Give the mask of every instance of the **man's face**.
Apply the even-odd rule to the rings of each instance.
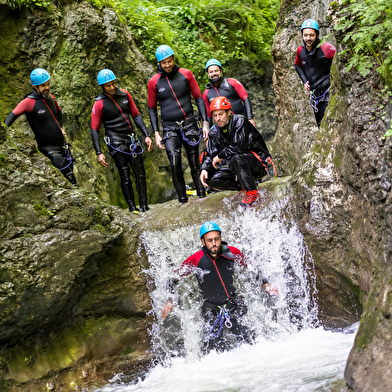
[[[315,30],[310,28],[305,28],[302,33],[303,39],[305,43],[307,48],[310,49],[315,41],[317,37],[317,34]]]
[[[173,55],[163,60],[159,63],[161,67],[165,73],[170,73],[172,70],[174,66],[174,57]]]
[[[228,110],[218,109],[220,110],[215,110],[212,112],[212,116],[215,122],[220,128],[224,128],[228,122],[229,116],[229,112]]]
[[[206,247],[210,254],[211,254],[215,259],[220,252],[221,246],[221,236],[219,231],[212,231],[207,233],[206,233],[201,240],[202,244]]]
[[[38,95],[40,95],[44,98],[46,99],[49,98],[50,94],[50,80],[46,82],[37,86],[34,86],[34,87],[38,93]]]
[[[211,65],[213,66],[208,67],[207,74],[211,82],[215,83],[215,81],[219,81],[222,75],[222,71],[219,66],[215,65]]]
[[[104,84],[103,83],[103,87],[105,94],[111,97],[112,97],[115,95],[116,89],[116,81],[114,80],[115,81],[108,82]]]

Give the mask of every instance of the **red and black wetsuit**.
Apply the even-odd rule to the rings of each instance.
[[[9,127],[20,115],[25,114],[28,122],[35,136],[39,151],[49,158],[55,167],[61,170],[62,174],[73,184],[76,185],[76,180],[73,171],[72,157],[69,151],[68,146],[62,133],[62,112],[54,96],[50,94],[49,98],[44,98],[33,92],[25,96],[25,97],[7,117],[4,122]]]
[[[176,129],[179,125],[176,123],[187,119],[194,114],[191,100],[191,96],[193,97],[203,122],[207,120],[206,110],[200,89],[194,76],[190,70],[179,67],[175,65],[169,74],[165,73],[158,65],[158,73],[149,80],[148,87],[148,101],[150,120],[154,132],[159,131],[157,108],[158,102],[161,110],[161,119],[163,130],[163,140],[171,168],[173,183],[180,201],[187,202],[186,190],[181,160],[181,144],[185,147],[191,172],[192,178],[199,196],[204,196],[205,192],[203,187],[200,182],[199,175],[198,144],[193,146],[185,142],[181,134]]]
[[[320,97],[330,88],[330,70],[333,58],[336,52],[336,48],[332,45],[326,42],[319,47],[317,47],[320,41],[317,39],[312,48],[309,52],[304,43],[297,48],[295,63],[294,62],[296,70],[303,84],[309,81],[311,91],[314,91],[314,96]],[[316,106],[317,110],[312,106],[315,112],[316,120],[319,127],[329,100],[329,92],[327,92],[323,98]]]
[[[191,273],[195,273],[204,299],[202,311],[205,321],[204,333],[205,337],[205,345],[204,349],[208,351],[213,348],[219,348],[219,344],[222,344],[220,335],[211,336],[212,329],[220,310],[219,306],[226,305],[232,324],[231,331],[242,341],[252,342],[251,332],[239,321],[246,311],[246,307],[240,298],[236,294],[236,290],[233,284],[234,265],[238,265],[242,267],[247,267],[245,255],[238,249],[232,246],[228,246],[226,242],[222,241],[220,254],[215,258],[211,256],[206,247],[204,247],[184,261],[180,267],[175,271],[181,276],[185,276]],[[169,284],[170,291],[173,292],[173,285],[177,283],[179,279],[173,279]],[[268,279],[262,279],[263,284],[268,283]]]
[[[256,179],[267,174],[263,165],[266,161],[270,154],[261,134],[257,130],[245,117],[238,115],[230,115],[228,124],[222,130],[216,123],[211,129],[209,135],[209,140],[207,146],[207,154],[200,169],[208,172],[207,184],[214,189],[225,190],[235,190],[244,189],[248,191],[257,189],[256,183]],[[221,168],[220,166],[217,171],[212,165],[212,161],[215,156],[223,159]]]
[[[129,166],[131,166],[135,175],[136,187],[138,193],[140,206],[146,209],[147,203],[146,178],[143,157],[141,153],[141,147],[137,143],[138,139],[132,125],[130,117],[132,117],[138,127],[142,132],[145,137],[149,136],[147,128],[129,92],[125,90],[117,88],[114,97],[111,98],[102,93],[96,97],[92,110],[91,125],[91,132],[94,145],[97,155],[102,153],[99,141],[99,132],[101,121],[105,128],[105,134],[108,138],[109,142],[108,146],[120,174],[122,190],[126,201],[130,208],[134,209],[134,199]]]
[[[198,283],[203,295],[204,300],[215,306],[227,303],[235,293],[235,288],[233,285],[233,268],[236,263],[242,266],[246,267],[245,255],[238,249],[228,245],[223,241],[221,247],[221,253],[215,259],[209,254],[207,249],[204,247],[184,261],[178,270],[179,276],[185,276],[195,271],[197,277]],[[200,274],[197,269],[201,270]]]
[[[211,127],[212,123],[212,117],[210,109],[210,104],[212,100],[216,97],[221,96],[227,97],[231,104],[231,108],[234,114],[243,115],[249,120],[253,118],[252,110],[250,101],[247,92],[242,84],[237,80],[233,78],[223,78],[219,85],[215,86],[211,83],[207,84],[206,89],[203,93],[203,99],[206,106],[208,119]]]

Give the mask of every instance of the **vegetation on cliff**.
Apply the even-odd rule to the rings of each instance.
[[[195,75],[199,82],[204,78],[204,69],[200,65],[204,65],[209,58],[218,58],[224,66],[234,59],[244,59],[252,63],[254,72],[264,74],[263,63],[271,61],[271,47],[278,15],[280,0],[251,0],[238,2],[234,0],[219,0],[212,2],[205,0],[181,0],[174,5],[170,0],[88,0],[93,6],[100,8],[109,6],[114,8],[123,21],[129,25],[138,46],[147,59],[155,63],[155,50],[161,44],[167,44],[173,47],[180,65],[194,70]],[[7,0],[12,7],[49,7],[50,3],[44,0]]]
[[[346,67],[348,71],[352,68],[356,68],[362,77],[368,77],[372,70],[376,69],[385,84],[385,88],[381,92],[382,95],[387,96],[391,99],[392,95],[392,6],[390,0],[343,0],[341,8],[336,2],[331,3],[332,10],[337,10],[337,20],[335,24],[336,38],[344,46],[344,50],[339,54],[342,55],[348,52],[349,55]],[[385,136],[392,136],[392,121],[391,125]]]

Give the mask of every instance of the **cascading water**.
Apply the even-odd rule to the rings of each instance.
[[[337,382],[343,378],[343,371],[349,351],[353,343],[356,326],[343,331],[331,332],[318,327],[314,265],[310,254],[296,225],[284,215],[279,203],[275,201],[265,210],[238,210],[208,218],[217,222],[222,230],[222,239],[241,250],[252,261],[246,269],[238,267],[235,273],[236,292],[244,298],[248,311],[242,322],[253,331],[256,337],[253,345],[245,344],[223,353],[212,352],[207,355],[201,355],[203,318],[200,311],[202,302],[195,277],[191,275],[181,279],[176,288],[173,310],[164,321],[161,316],[162,309],[168,299],[167,282],[174,275],[174,271],[184,260],[201,247],[198,236],[200,224],[190,224],[185,227],[169,227],[160,231],[147,231],[142,234],[151,267],[146,272],[153,282],[151,294],[153,310],[157,320],[152,328],[153,348],[157,361],[145,379],[127,385],[121,383],[121,376],[112,379],[113,383],[98,390],[103,392],[136,391],[173,392],[200,391],[337,391]],[[279,296],[275,297],[268,295],[256,280],[258,269],[279,291]],[[230,210],[230,205],[222,205]]]

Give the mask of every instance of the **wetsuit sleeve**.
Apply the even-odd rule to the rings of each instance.
[[[95,150],[97,155],[101,154],[102,153],[100,143],[99,132],[102,114],[102,110],[103,104],[102,100],[98,100],[100,101],[95,101],[92,109],[91,126],[91,134]]]
[[[155,132],[159,132],[158,117],[157,110],[155,109],[149,108],[149,112],[150,122],[154,133]]]
[[[8,115],[4,121],[4,123],[6,126],[10,126],[15,121],[17,117],[15,115],[13,111],[11,111]]]
[[[21,115],[33,111],[35,100],[29,98],[25,98],[17,105],[13,111],[9,114],[5,120],[5,125],[9,126]]]
[[[91,134],[93,142],[94,147],[97,155],[102,154],[100,143],[99,132],[98,132],[91,128]]]
[[[200,250],[185,260],[178,269],[174,270],[176,271],[174,272],[182,277],[188,275],[194,271],[197,267],[199,261],[202,256],[203,256],[204,252]],[[179,278],[170,278],[167,285],[168,291],[173,294],[174,292],[174,286],[179,282]]]
[[[241,266],[246,267],[247,265],[247,257],[238,249],[234,247],[230,246],[229,247],[229,248],[231,252],[235,257],[235,261],[241,265]]]
[[[147,128],[145,124],[141,115],[140,114],[134,118],[135,123],[140,130],[146,138],[150,136]]]
[[[244,102],[245,110],[247,119],[249,120],[253,118],[253,116],[251,104],[249,98],[247,98],[249,97],[245,98],[243,102]]]
[[[159,77],[159,75],[157,75],[150,79],[148,83],[148,100],[149,112],[150,122],[154,133],[155,132],[159,132],[158,118],[157,109],[157,93],[156,84]]]
[[[207,95],[209,90],[207,88],[203,93],[203,99],[205,104],[207,115],[207,117],[210,127],[212,126],[212,117],[210,109],[210,103],[209,103]]]
[[[242,84],[237,80],[233,78],[228,78],[227,81],[234,89],[238,95],[241,100],[244,101],[247,97],[248,99],[248,94],[246,90]]]
[[[199,97],[199,98],[195,100],[198,110],[201,116],[203,121],[207,121],[207,113],[205,104],[202,97]]]
[[[212,164],[212,161],[215,156],[218,155],[219,151],[217,142],[216,131],[215,127],[217,127],[217,125],[215,125],[215,126],[211,128],[207,145],[207,155],[204,160],[201,166],[200,171],[205,170],[210,173],[214,171],[216,171],[215,170]]]
[[[333,59],[336,53],[336,48],[332,45],[326,42],[324,44],[320,46],[326,58],[327,58],[331,60]]]
[[[300,45],[297,49],[296,58],[294,64],[295,64],[295,68],[303,84],[304,84],[307,82],[307,78],[304,71],[302,67],[302,61],[300,56],[301,54],[301,52],[304,48],[301,46]]]

